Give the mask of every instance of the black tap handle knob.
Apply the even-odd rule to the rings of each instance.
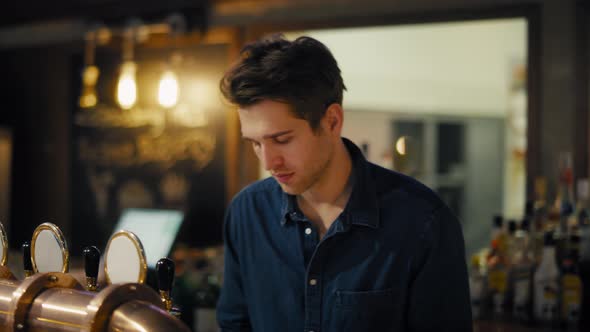
[[[95,246],[88,246],[83,249],[84,262],[85,266],[85,273],[87,277],[97,278],[99,269],[100,257],[101,253],[99,249]]]
[[[174,262],[170,259],[166,258],[162,258],[157,262],[156,266],[156,270],[158,282],[158,289],[161,291],[171,291],[174,278],[175,266]]]
[[[24,242],[22,246],[23,254],[23,258],[24,270],[27,271],[33,271],[33,269],[31,257],[31,246],[30,242]]]

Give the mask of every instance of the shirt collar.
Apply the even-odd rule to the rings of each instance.
[[[351,141],[343,137],[342,139],[351,157],[353,168],[351,174],[353,186],[350,198],[346,205],[342,215],[342,221],[345,226],[356,225],[367,226],[373,228],[379,228],[379,209],[375,185],[370,169],[370,165],[363,155],[359,148]],[[281,224],[283,225],[294,219],[301,219],[303,216],[297,205],[295,196],[282,192],[281,217],[282,215]]]
[[[297,215],[301,213],[298,208],[296,201],[296,197],[288,194],[283,191],[282,192],[281,217],[282,215],[281,224],[284,226],[288,221],[292,221],[295,219],[301,219],[297,217],[303,217]]]

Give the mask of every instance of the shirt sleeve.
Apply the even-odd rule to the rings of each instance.
[[[460,224],[455,216],[444,206],[433,213],[429,219],[424,225],[422,236],[423,245],[417,258],[419,265],[416,269],[415,277],[410,287],[409,293],[407,317],[408,330],[420,332],[425,331],[473,331],[467,270],[465,256],[464,242]]]
[[[231,209],[229,209],[225,216],[224,229],[224,276],[223,285],[217,307],[217,321],[222,332],[246,332],[252,330],[250,324],[246,300],[244,294],[239,262],[235,241],[236,233],[234,226],[235,221],[232,222],[232,218]]]

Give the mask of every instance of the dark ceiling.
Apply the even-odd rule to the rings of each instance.
[[[145,21],[157,20],[173,12],[182,12],[187,19],[189,25],[203,25],[209,9],[209,0],[162,0],[158,1],[150,0],[60,0],[53,1],[47,0],[7,0],[8,5],[3,4],[0,14],[0,27],[6,27],[38,23],[46,21],[66,20],[70,19],[94,21],[110,24],[123,23],[131,17],[138,17]]]

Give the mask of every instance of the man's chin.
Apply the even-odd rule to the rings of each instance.
[[[290,195],[298,195],[301,193],[299,189],[298,191],[297,188],[278,182],[280,186],[283,191],[284,192]]]

